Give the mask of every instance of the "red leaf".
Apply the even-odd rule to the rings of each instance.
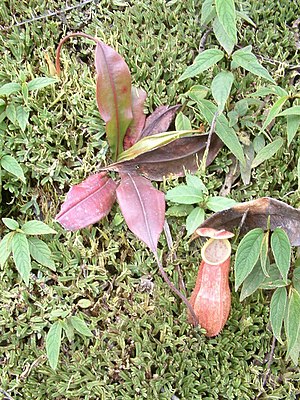
[[[132,105],[133,119],[131,123],[126,132],[123,145],[125,151],[129,148],[140,139],[141,133],[145,123],[146,116],[144,113],[144,104],[147,94],[143,89],[133,87],[131,92],[132,96]]]
[[[117,199],[126,222],[130,230],[150,248],[154,252],[156,252],[159,237],[163,229],[165,216],[165,201],[164,194],[153,187],[147,179],[136,174],[125,174],[121,176],[121,182],[117,189]]]
[[[127,65],[123,59],[114,49],[97,40],[95,55],[95,61],[97,73],[97,77],[96,96],[98,108],[101,116],[106,123],[106,130],[108,141],[110,145],[114,159],[117,159],[118,155],[123,151],[123,142],[126,131],[132,120],[133,116],[132,112],[131,87],[131,76]]]
[[[66,229],[73,231],[83,228],[98,221],[108,214],[116,198],[116,190],[117,184],[104,173],[99,173],[90,176],[85,180],[79,184],[72,187],[71,188],[68,193],[66,199],[61,208],[60,213],[56,216],[56,220]]]
[[[144,137],[167,131],[176,114],[177,110],[182,106],[179,105],[171,106],[166,106],[162,105],[157,108],[152,114],[147,117],[144,129],[143,130],[140,139]]]

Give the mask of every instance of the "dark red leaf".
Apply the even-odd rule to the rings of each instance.
[[[99,41],[97,41],[95,56],[95,61],[97,73],[97,77],[96,96],[98,108],[101,116],[106,123],[106,130],[108,141],[110,145],[114,159],[117,159],[118,155],[123,151],[123,142],[125,134],[133,118],[132,110],[131,87],[131,76],[127,65],[123,59],[114,49]]]
[[[139,140],[141,135],[142,130],[145,124],[146,115],[144,113],[144,104],[147,94],[143,89],[132,87],[132,105],[133,119],[125,134],[123,146],[125,151],[126,150]]]
[[[273,231],[277,226],[282,228],[286,231],[292,246],[300,246],[300,210],[294,208],[281,201],[268,197],[264,197],[251,201],[238,204],[226,210],[214,214],[201,224],[200,228],[208,227],[218,229],[222,229],[231,230],[238,227],[243,217],[245,218],[241,228],[241,232],[245,233],[255,228],[267,229],[268,219],[270,215],[270,227]]]
[[[152,114],[147,117],[146,121],[145,126],[141,134],[141,138],[159,133],[166,132],[169,128],[169,127],[175,116],[177,111],[181,107],[179,104],[174,106],[159,106]]]
[[[197,171],[205,150],[208,134],[202,134],[189,137],[178,139],[162,147],[143,154],[130,161],[126,161],[113,164],[106,169],[125,173],[135,171],[152,180],[161,181],[165,177],[172,175],[179,176],[184,176],[186,170],[193,172]],[[207,159],[206,165],[210,165],[224,144],[222,142],[217,135],[213,134]]]
[[[152,186],[150,181],[136,174],[121,174],[121,182],[117,189],[117,199],[126,222],[130,230],[150,248],[154,252],[156,252],[159,237],[163,229],[165,216],[165,201],[164,194]]]
[[[79,184],[71,187],[63,204],[60,212],[56,217],[56,219],[65,229],[73,231],[83,228],[98,221],[108,214],[116,198],[116,190],[117,184],[104,173],[99,173],[90,176],[85,180]]]

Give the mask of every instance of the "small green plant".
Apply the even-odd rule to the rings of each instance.
[[[71,343],[74,339],[75,333],[76,332],[86,337],[93,337],[93,334],[88,327],[83,319],[77,316],[72,315],[70,310],[57,309],[52,311],[50,315],[50,320],[54,321],[49,330],[46,337],[46,351],[49,363],[52,369],[56,369],[57,368],[61,344],[63,338],[63,332]]]
[[[30,273],[32,268],[31,259],[35,260],[38,263],[55,271],[55,264],[51,256],[51,251],[46,243],[35,236],[47,234],[54,234],[57,232],[43,222],[34,220],[25,222],[21,227],[18,222],[10,218],[2,218],[3,223],[11,231],[5,235],[0,242],[0,266],[3,268],[10,256],[12,255],[15,265],[21,277],[27,286],[29,285],[29,281]]]
[[[166,199],[173,202],[178,203],[178,205],[175,205],[169,208],[167,213],[168,215],[179,216],[187,215],[186,224],[187,234],[190,235],[199,227],[205,219],[206,215],[205,211],[208,210],[216,212],[221,211],[236,204],[235,200],[220,196],[213,196],[209,195],[208,191],[201,179],[194,175],[188,174],[186,176],[186,185],[180,185],[170,190],[166,194]]]
[[[237,249],[234,268],[235,272],[235,289],[237,290],[241,286],[240,300],[242,301],[259,289],[274,290],[271,298],[270,307],[270,323],[275,337],[282,345],[282,329],[284,325],[284,333],[287,343],[287,354],[297,366],[299,360],[300,348],[300,275],[299,258],[296,262],[294,270],[291,267],[291,245],[288,236],[284,230],[278,227],[271,233],[268,229],[265,233],[262,228],[256,228],[248,232],[240,242]]]

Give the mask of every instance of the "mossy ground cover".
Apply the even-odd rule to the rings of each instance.
[[[116,205],[109,217],[94,226],[75,233],[66,232],[53,220],[69,187],[96,171],[100,163],[104,164],[107,150],[104,127],[96,107],[92,47],[87,41],[73,39],[65,47],[62,54],[63,75],[59,82],[42,90],[30,93],[27,104],[23,94],[9,96],[9,101],[26,106],[30,113],[29,124],[25,131],[6,119],[0,123],[0,143],[5,152],[15,157],[22,166],[26,177],[26,185],[8,175],[3,176],[1,216],[20,220],[41,219],[59,232],[47,239],[56,263],[56,274],[34,263],[29,287],[24,286],[11,260],[0,273],[0,389],[0,398],[17,400],[78,399],[254,399],[261,390],[272,342],[272,334],[268,328],[269,304],[268,292],[259,292],[240,304],[238,294],[234,292],[231,316],[220,336],[208,340],[200,330],[192,328],[187,322],[186,309],[168,289],[158,274],[153,255],[128,231]],[[177,79],[197,54],[202,31],[199,20],[201,1],[108,1],[92,2],[59,14],[14,27],[19,22],[47,12],[67,8],[64,2],[30,0],[25,2],[3,0],[0,6],[0,44],[1,52],[0,83],[28,81],[38,76],[49,76],[57,44],[65,34],[80,30],[98,37],[118,50],[128,63],[134,84],[148,91],[147,109],[151,111],[160,104],[176,104],[193,83],[207,84],[213,75],[210,71],[197,80],[177,83]],[[259,2],[252,0],[240,3],[258,27],[243,25],[239,31],[240,46],[251,44],[280,86],[288,88],[295,72],[289,65],[297,65],[300,56],[295,49],[294,33],[290,26],[300,13],[297,1],[275,1]],[[272,196],[296,207],[300,206],[297,190],[296,161],[300,155],[298,134],[289,149],[285,146],[276,156],[253,171],[250,185],[239,183],[232,189],[231,196],[238,202],[264,196]],[[185,219],[170,219],[171,232],[175,242],[176,261],[169,255],[166,241],[163,235],[159,243],[167,270],[173,281],[178,282],[177,266],[182,271],[189,294],[194,286],[201,245],[188,241],[182,228]],[[63,338],[58,368],[54,372],[46,361],[45,336],[52,322],[56,320],[59,309],[84,318],[95,336],[90,339],[76,334],[73,341]],[[262,398],[275,399],[298,399],[300,394],[299,370],[285,358],[286,346],[277,344]],[[212,193],[218,194],[231,162],[225,147],[202,177]],[[160,185],[164,191],[177,184],[178,180],[167,180]],[[195,128],[202,122],[197,114],[189,112]],[[153,283],[152,290],[144,290],[141,284],[146,278]],[[285,129],[278,124],[278,135]],[[1,224],[1,237],[6,230]],[[209,36],[207,46],[214,43]],[[247,84],[241,76],[241,85]],[[79,4],[71,1],[68,6]]]

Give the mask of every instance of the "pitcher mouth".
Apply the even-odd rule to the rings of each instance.
[[[228,239],[217,239],[211,238],[206,242],[202,248],[201,253],[202,259],[207,263],[211,265],[217,265],[221,264],[227,260],[230,256],[231,252],[231,245]]]

